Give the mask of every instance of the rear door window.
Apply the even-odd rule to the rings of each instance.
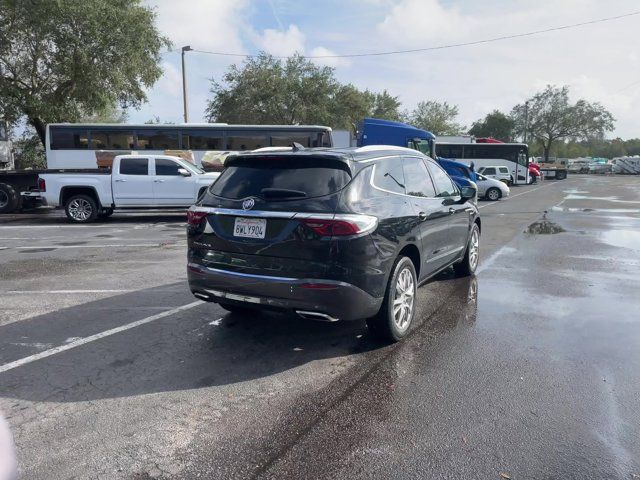
[[[405,194],[405,178],[402,161],[401,157],[392,157],[378,162],[375,166],[373,182],[376,188],[392,193]]]
[[[500,172],[500,173],[507,174],[509,173],[509,169],[506,167],[501,167],[499,168]]]
[[[230,199],[241,199],[252,196],[272,199],[276,197],[283,199],[292,198],[325,196],[338,191],[345,187],[351,179],[348,165],[336,159],[317,158],[305,156],[304,158],[296,157],[264,156],[266,157],[240,158],[231,160],[226,168],[210,189],[210,193],[217,196]]]
[[[144,158],[125,158],[120,160],[120,174],[125,175],[148,175],[148,159]]]
[[[444,170],[433,162],[428,161],[427,164],[430,173],[431,173],[437,196],[440,197],[448,197],[457,195],[457,190],[450,178]]]
[[[403,160],[405,183],[405,189],[407,195],[422,197],[434,197],[436,196],[434,187],[429,174],[423,162],[420,158],[412,157],[405,157]]]

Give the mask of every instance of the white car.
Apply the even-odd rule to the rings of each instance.
[[[486,177],[484,174],[476,173],[476,182],[478,189],[478,198],[482,198],[493,201],[499,200],[501,198],[510,196],[510,188],[502,181]]]
[[[504,182],[508,185],[512,183],[513,179],[509,171],[509,168],[505,166],[483,166],[478,169],[477,172],[489,178],[492,178]]]

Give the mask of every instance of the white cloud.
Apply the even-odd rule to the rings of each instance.
[[[254,41],[261,49],[273,55],[280,56],[290,56],[296,53],[304,53],[305,45],[305,36],[296,25],[290,25],[286,31],[271,29],[265,29],[262,34],[254,35]]]
[[[317,64],[322,65],[333,67],[342,67],[351,65],[351,61],[347,58],[334,57],[330,58],[316,58],[312,61]],[[323,56],[334,55],[337,53],[325,47],[320,46],[312,49],[309,55],[313,57],[314,56]]]

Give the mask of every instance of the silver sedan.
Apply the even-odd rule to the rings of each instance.
[[[481,174],[476,174],[478,191],[478,198],[482,198],[493,201],[499,200],[501,198],[510,196],[510,188],[503,182],[495,179],[489,178]]]

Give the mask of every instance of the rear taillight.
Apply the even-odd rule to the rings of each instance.
[[[331,218],[326,218],[312,217],[300,219],[303,224],[312,230],[317,234],[323,236],[348,236],[364,234],[374,230],[377,225],[377,218],[366,215],[356,215],[348,214],[346,215],[336,215]]]
[[[41,178],[38,178],[38,188],[40,192],[46,192],[46,183],[45,179]]]
[[[190,226],[199,226],[202,220],[207,214],[207,211],[189,210],[187,212],[187,221]]]

